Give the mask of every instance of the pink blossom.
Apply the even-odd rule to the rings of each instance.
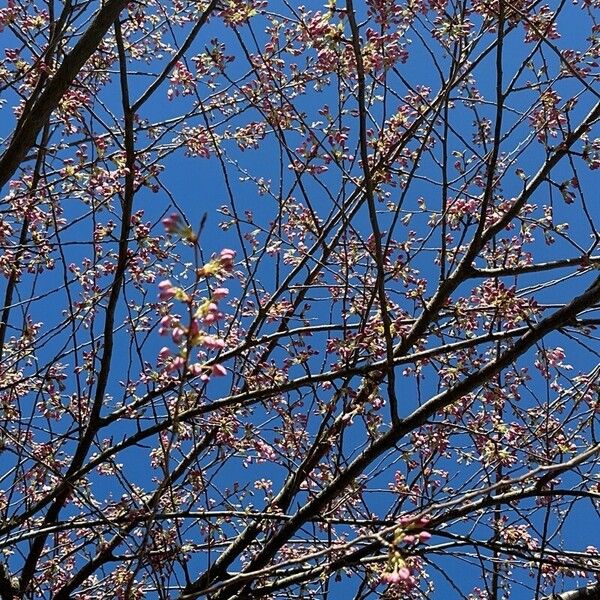
[[[564,351],[561,347],[556,347],[556,348],[548,350],[546,354],[548,362],[551,366],[560,366],[566,355]]]
[[[391,572],[386,572],[382,574],[381,579],[383,582],[391,584],[396,584],[400,582],[400,578],[398,572],[399,571],[393,571]]]
[[[220,251],[220,258],[221,264],[226,270],[230,270],[233,266],[233,262],[236,255],[236,251],[226,248]]]
[[[382,581],[391,584],[398,584],[402,582],[405,582],[410,579],[410,572],[408,568],[404,566],[400,567],[396,566],[393,571],[383,573],[381,577]]]
[[[259,439],[254,442],[254,446],[258,453],[260,457],[261,461],[271,460],[272,461],[276,459],[277,455],[274,449],[270,445],[263,441]]]
[[[213,291],[212,295],[212,299],[216,301],[220,300],[226,297],[229,293],[229,289],[224,287],[218,287]]]
[[[191,365],[189,365],[188,370],[191,374],[195,376],[199,376],[206,372],[204,366],[199,363],[195,363]]]
[[[160,321],[159,334],[162,335],[166,335],[172,324],[172,320],[171,316],[163,316]]]
[[[159,298],[164,301],[172,299],[177,294],[177,288],[173,286],[172,282],[169,280],[165,280],[158,283],[159,293]]]
[[[205,316],[202,320],[205,325],[210,325],[214,323],[217,319],[214,313],[210,312]]]
[[[227,375],[227,371],[225,367],[224,367],[220,364],[214,364],[211,371],[213,376],[223,376]]]
[[[178,356],[172,362],[168,364],[166,368],[167,372],[172,372],[183,367],[185,365],[185,361],[182,357]]]
[[[162,220],[162,223],[167,233],[176,233],[180,231],[182,227],[182,220],[180,215],[173,213],[167,217]]]
[[[224,348],[226,344],[224,340],[217,338],[213,336],[205,336],[202,341],[202,345],[210,349],[220,350]]]
[[[200,325],[197,319],[194,319],[191,324],[190,331],[190,333],[189,331],[191,337],[194,337],[198,335],[200,331]]]
[[[172,338],[175,343],[179,344],[182,340],[185,335],[185,330],[180,327],[175,327],[172,332]]]

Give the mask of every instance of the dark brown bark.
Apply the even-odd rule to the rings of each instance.
[[[543,600],[600,600],[600,583],[596,583],[596,584],[589,586],[556,594],[553,594],[542,599]]]

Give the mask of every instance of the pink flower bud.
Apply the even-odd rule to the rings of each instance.
[[[217,376],[223,376],[227,375],[227,371],[226,368],[219,364],[214,364],[212,367],[212,375]]]
[[[188,371],[194,376],[198,376],[202,375],[205,371],[203,367],[200,363],[194,363],[188,367]]]
[[[405,567],[401,567],[398,571],[398,576],[400,580],[406,580],[410,577],[410,573],[409,569]]]
[[[169,233],[176,233],[180,231],[182,224],[180,215],[173,213],[167,217],[162,220],[162,223],[165,229]]]
[[[394,572],[387,572],[382,574],[382,581],[387,582],[385,583],[395,584],[399,583],[400,579],[400,578],[397,571],[392,571]]]
[[[182,340],[185,334],[185,332],[181,327],[177,327],[173,329],[172,334],[172,338],[175,343],[179,344]]]
[[[193,336],[199,335],[198,334],[200,330],[200,326],[198,320],[194,319],[192,322],[190,330],[190,335]]]
[[[170,280],[164,280],[158,284],[159,292],[159,299],[164,300],[169,300],[173,298],[176,294],[177,288],[175,288]]]
[[[164,316],[160,321],[159,334],[162,335],[166,335],[172,324],[170,316]]]
[[[216,301],[220,300],[226,297],[229,293],[229,289],[224,287],[218,287],[213,291],[212,295],[212,299]]]
[[[202,320],[202,321],[205,325],[209,325],[213,324],[216,320],[216,317],[214,313],[208,313]]]
[[[224,268],[228,270],[232,268],[234,259],[237,253],[233,250],[225,248],[220,253],[220,258],[221,264]]]
[[[220,255],[221,259],[228,260],[232,260],[236,257],[236,252],[231,249],[225,248],[221,250]]]
[[[430,533],[426,531],[423,531],[419,533],[419,541],[422,542],[426,542],[432,538],[430,537],[432,537]]]
[[[170,363],[169,364],[166,369],[168,373],[176,370],[184,366],[185,362],[183,358],[179,356],[178,356]]]
[[[224,340],[217,338],[213,336],[207,336],[202,340],[202,344],[206,347],[212,349],[222,349],[226,346]]]
[[[159,352],[158,356],[161,361],[165,361],[171,354],[171,352],[169,348],[165,346],[164,348],[163,346]]]

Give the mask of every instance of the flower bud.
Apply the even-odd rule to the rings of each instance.
[[[214,290],[212,294],[212,298],[214,301],[218,301],[226,297],[229,293],[229,289],[224,287],[219,287]]]
[[[158,283],[159,293],[159,299],[164,301],[172,299],[177,294],[177,288],[173,286],[172,282],[169,280],[165,280]]]
[[[227,374],[227,370],[222,365],[218,364],[214,364],[212,367],[212,375],[217,376],[224,376]]]

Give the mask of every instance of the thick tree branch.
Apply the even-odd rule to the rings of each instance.
[[[542,599],[543,600],[600,600],[600,582],[586,587],[559,593],[553,594]]]
[[[107,0],[99,10],[95,18],[69,54],[65,57],[56,72],[48,82],[33,105],[29,107],[19,120],[9,146],[0,159],[0,189],[8,182],[33,146],[40,131],[84,65],[97,48],[99,44],[111,25],[128,3],[127,0]]]
[[[56,521],[69,495],[74,484],[70,477],[82,467],[98,429],[101,411],[104,401],[113,354],[115,317],[118,302],[121,295],[128,259],[129,238],[132,225],[131,218],[135,193],[135,156],[134,133],[134,116],[129,104],[129,93],[124,48],[120,33],[119,21],[115,18],[115,30],[119,52],[121,93],[124,118],[124,136],[126,159],[126,168],[124,188],[122,199],[122,210],[117,262],[105,315],[103,338],[103,350],[97,380],[95,393],[91,405],[87,425],[81,424],[82,434],[68,470],[58,489],[53,493],[54,499],[44,518],[44,525],[52,524]],[[23,567],[20,583],[20,590],[25,593],[34,575],[36,566],[44,546],[46,536],[40,535],[34,541]],[[100,31],[98,16],[91,27],[96,31]]]

